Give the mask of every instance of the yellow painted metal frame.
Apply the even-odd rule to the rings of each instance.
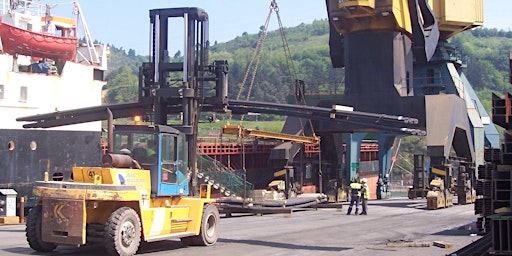
[[[381,0],[377,1],[371,0],[346,0],[342,1],[334,0],[329,0],[329,12],[330,21],[335,27],[337,31],[343,34],[348,34],[366,31],[400,31],[412,36],[412,27],[410,17],[409,6],[407,0]]]
[[[274,172],[274,177],[278,177],[286,175],[287,171],[286,169],[282,169],[282,170]]]
[[[315,136],[311,137],[305,136],[301,136],[288,134],[265,131],[254,129],[250,129],[244,128],[240,125],[232,125],[226,124],[221,129],[222,134],[227,134],[248,137],[252,137],[264,139],[270,139],[284,141],[288,141],[300,143],[306,143],[317,144],[320,142],[320,138]]]
[[[429,3],[435,15],[438,22],[442,40],[447,39],[452,36],[463,31],[479,26],[483,25],[484,19],[484,15],[483,8],[484,10],[483,0],[429,0]]]
[[[431,172],[432,170],[432,174],[433,173],[440,176],[446,176],[446,171],[436,168],[432,168]]]
[[[203,212],[205,204],[214,203],[215,199],[210,199],[211,185],[201,185],[199,198],[178,197],[151,197],[150,193],[151,189],[150,174],[148,170],[89,167],[73,167],[73,175],[75,182],[63,182],[47,181],[34,187],[34,194],[43,199],[73,200],[83,201],[84,223],[105,224],[112,212],[121,207],[126,206],[131,208],[138,212],[142,226],[143,240],[153,240],[175,234],[182,236],[198,235],[200,231]],[[54,186],[50,183],[62,184],[66,183],[70,186]],[[86,235],[84,230],[82,239],[84,244]],[[77,225],[84,225],[79,223],[73,223]],[[130,186],[122,189],[123,186]]]
[[[407,0],[341,0],[329,0],[329,13],[330,21],[335,27],[337,31],[343,34],[348,34],[366,31],[401,31],[411,36],[412,32],[411,17]],[[483,5],[483,0],[429,0],[428,3],[435,15],[438,22],[439,31],[441,32],[440,39],[444,40],[460,32],[479,26],[483,25],[484,20]]]

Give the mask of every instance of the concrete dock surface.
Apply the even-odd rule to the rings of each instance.
[[[219,238],[216,245],[208,247],[183,247],[177,239],[141,245],[140,255],[254,255],[392,255],[396,256],[417,255],[449,255],[461,248],[481,238],[475,226],[477,217],[474,213],[474,205],[457,205],[445,209],[426,210],[426,199],[409,200],[404,197],[382,200],[370,200],[368,215],[346,215],[347,204],[344,204],[342,209],[311,209],[295,211],[291,214],[271,214],[265,215],[235,214],[231,217],[221,216]],[[45,254],[34,252],[28,245],[25,238],[24,225],[1,225],[0,230],[0,255],[104,255],[103,246],[85,246],[78,248],[60,245],[54,252]],[[434,245],[435,241],[452,248],[444,248]]]

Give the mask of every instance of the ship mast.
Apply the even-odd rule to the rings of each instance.
[[[82,11],[80,6],[78,2],[74,2],[74,14],[78,15],[78,20],[81,22],[84,33],[85,43],[86,45],[89,58],[88,57],[83,55],[83,53],[79,51],[78,54],[82,56],[84,60],[88,61],[89,64],[98,65],[100,65],[99,55],[93,43],[93,41],[86,22]]]

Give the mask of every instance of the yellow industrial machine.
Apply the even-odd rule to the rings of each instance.
[[[444,181],[447,177],[446,176],[446,171],[445,171],[432,167],[430,172],[437,178],[432,179],[429,184],[430,186],[426,196],[427,200],[427,209],[431,209],[445,208],[453,205],[453,195],[451,191],[445,189]]]
[[[443,180],[439,179],[441,178],[436,178],[430,182],[430,188],[427,193],[427,209],[431,210],[441,208],[445,208],[451,206],[453,206],[453,194],[448,192],[444,187]]]
[[[31,249],[41,252],[53,251],[58,245],[80,246],[97,242],[103,243],[109,255],[134,255],[142,242],[151,242],[179,237],[184,245],[214,245],[218,236],[219,213],[214,200],[210,198],[210,185],[196,185],[196,158],[197,128],[199,114],[198,99],[199,89],[204,87],[199,81],[214,81],[217,86],[215,95],[210,97],[203,95],[204,105],[223,112],[224,100],[227,96],[226,63],[221,61],[209,66],[199,61],[206,60],[208,14],[199,8],[151,9],[150,18],[154,38],[150,62],[144,63],[140,73],[139,102],[72,110],[21,118],[17,121],[31,121],[36,123],[26,124],[25,128],[46,128],[90,121],[108,120],[108,153],[102,157],[102,163],[96,167],[74,167],[70,175],[65,174],[61,177],[49,177],[46,173],[44,181],[35,182],[33,193],[40,198],[27,217],[26,236]],[[168,36],[168,23],[171,18],[185,19],[187,39],[184,52],[187,59],[179,63],[170,63],[166,56]],[[140,116],[144,119],[135,121],[140,124],[142,120],[150,125],[113,125],[114,118]],[[183,124],[168,126],[167,115],[183,113]],[[170,76],[183,75],[177,86],[170,83]]]
[[[152,177],[150,169],[158,165],[148,166],[143,164],[147,169],[130,169],[133,160],[130,156],[109,154],[103,157],[104,167],[73,167],[73,182],[53,181],[46,180],[35,183],[34,194],[40,198],[40,204],[34,207],[28,217],[27,224],[27,239],[31,247],[38,251],[51,251],[58,245],[67,245],[78,246],[97,241],[105,241],[105,246],[109,255],[134,255],[142,241],[150,242],[173,238],[181,238],[185,244],[211,245],[216,242],[219,218],[219,213],[210,196],[210,186],[201,186],[201,196],[196,198],[180,196],[155,196],[160,185],[183,187],[183,182],[187,183],[187,169],[177,165],[172,155],[166,155],[167,151],[161,147],[159,158],[163,159],[161,177]],[[161,180],[161,184],[157,184],[156,180]]]
[[[179,130],[164,126],[135,126],[135,130],[129,131],[130,126],[116,127],[114,134],[114,151],[119,151],[120,147],[131,148],[135,159],[128,155],[114,154],[106,154],[103,158],[103,167],[74,167],[72,171],[73,181],[49,181],[47,176],[45,181],[36,182],[33,193],[40,198],[40,203],[32,209],[27,221],[27,239],[31,247],[38,251],[51,251],[58,245],[78,246],[97,241],[104,241],[109,255],[134,255],[142,241],[150,242],[173,238],[181,238],[182,242],[188,245],[210,245],[215,244],[218,234],[219,213],[210,196],[210,186],[201,184],[199,197],[187,197],[190,174],[187,167],[177,157],[183,154],[178,145],[184,145]],[[137,144],[155,138],[158,142],[156,151],[158,162],[152,162],[140,155],[136,156]],[[135,162],[143,169],[131,168]]]

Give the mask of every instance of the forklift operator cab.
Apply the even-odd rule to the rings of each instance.
[[[184,135],[177,130],[171,127],[158,125],[154,126],[142,125],[115,125],[114,134],[114,153],[121,154],[123,149],[128,149],[131,153],[131,157],[137,161],[143,169],[150,170],[151,178],[152,195],[161,196],[184,195],[188,194],[188,179],[189,173],[186,162],[180,159],[187,159],[185,145],[185,140]]]

